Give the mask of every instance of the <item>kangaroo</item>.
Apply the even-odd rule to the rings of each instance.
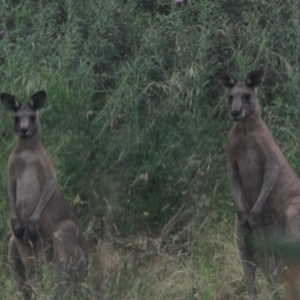
[[[262,233],[268,236],[280,233],[286,238],[299,241],[300,233],[300,182],[297,176],[289,165],[276,143],[269,129],[261,118],[259,101],[257,95],[257,87],[262,83],[264,71],[258,70],[249,73],[244,81],[239,81],[234,77],[226,73],[216,73],[215,77],[223,87],[229,89],[229,98],[230,114],[235,123],[228,136],[227,151],[227,166],[230,185],[234,200],[236,214],[235,229],[235,244],[238,250],[243,269],[245,284],[249,300],[256,299],[255,277],[256,263],[255,255],[256,251],[250,238],[252,232]],[[300,295],[293,290],[290,299],[299,299]],[[297,278],[289,278],[295,283]]]
[[[9,94],[3,93],[0,96],[3,106],[14,113],[14,130],[18,137],[17,143],[9,155],[8,166],[8,190],[10,210],[10,218],[11,228],[13,233],[9,242],[9,260],[12,274],[17,284],[19,290],[23,292],[25,298],[31,297],[32,289],[27,286],[36,287],[37,283],[36,277],[39,265],[45,262],[51,263],[59,273],[60,280],[69,285],[75,280],[83,278],[87,272],[88,262],[88,245],[75,215],[63,197],[57,186],[56,172],[40,140],[41,128],[37,112],[42,108],[46,100],[46,94],[43,90],[31,95],[28,105],[22,105],[17,98]]]

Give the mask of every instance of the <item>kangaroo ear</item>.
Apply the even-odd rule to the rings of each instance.
[[[228,89],[230,89],[234,87],[238,81],[236,78],[227,73],[223,72],[216,72],[214,76],[217,81],[224,87]]]
[[[34,94],[30,97],[29,106],[35,111],[39,110],[44,106],[46,99],[46,92],[44,91],[40,91]]]
[[[246,78],[245,82],[248,87],[253,88],[258,87],[263,81],[264,71],[262,70],[257,70],[249,73]]]
[[[0,97],[2,102],[6,109],[15,112],[17,112],[21,106],[21,103],[19,102],[15,96],[5,93],[1,93]]]

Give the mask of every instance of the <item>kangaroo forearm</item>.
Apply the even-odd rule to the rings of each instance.
[[[245,210],[244,207],[242,200],[241,194],[242,194],[241,190],[238,185],[233,184],[232,186],[231,184],[231,189],[233,194],[234,202],[236,211],[243,211]]]
[[[278,164],[273,164],[272,167],[267,170],[269,171],[265,173],[264,179],[263,186],[260,193],[258,198],[252,210],[255,211],[260,211],[262,210],[265,203],[277,180],[279,173],[279,168]]]
[[[50,170],[52,171],[47,174],[46,175],[45,180],[37,206],[32,216],[33,218],[38,219],[40,218],[41,213],[53,194],[55,190],[57,185],[56,174],[54,170]]]
[[[11,217],[16,217],[16,187],[14,183],[9,183],[8,195],[9,197],[10,214]]]
[[[44,188],[42,192],[37,206],[33,214],[34,217],[39,218],[41,214],[41,213],[46,205],[50,199],[54,192],[56,187],[55,184],[52,184]]]
[[[239,199],[235,199],[235,206],[236,212],[245,212],[245,208],[240,198]]]
[[[17,216],[16,212],[15,207],[11,208],[13,207],[10,207],[10,218],[16,218]]]
[[[16,214],[15,200],[10,196],[9,197],[9,202],[10,210],[10,214],[11,216],[15,216]]]
[[[274,186],[275,185],[267,185],[265,186],[264,186],[254,206],[252,210],[256,211],[260,211],[262,210],[265,203],[270,193]]]
[[[266,201],[269,194],[270,193],[263,193],[263,196],[261,193],[253,208],[252,207],[252,211],[260,211],[258,212],[262,211],[264,205]]]
[[[40,216],[41,213],[46,205],[50,199],[54,191],[54,189],[51,189],[41,195],[40,199],[34,213],[35,216]]]
[[[236,165],[235,167],[228,166],[228,171],[230,183],[230,185],[234,200],[235,208],[237,212],[245,211],[245,209],[242,200],[242,195],[241,182]]]

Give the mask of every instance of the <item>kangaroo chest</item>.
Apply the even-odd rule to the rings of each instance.
[[[254,141],[250,139],[246,140],[242,138],[239,143],[235,144],[232,152],[234,155],[234,160],[237,164],[239,177],[242,184],[243,191],[243,195],[250,207],[255,203],[260,193],[263,184],[264,176],[264,154],[260,146]]]
[[[260,153],[259,153],[254,149],[245,147],[243,150],[238,153],[237,154],[237,162],[240,174],[244,187],[251,187],[249,188],[256,186],[256,183],[259,182],[263,175],[263,161],[262,161]]]
[[[40,197],[41,191],[41,179],[42,173],[41,164],[37,156],[34,152],[24,151],[17,155],[16,155],[12,163],[9,168],[10,174],[10,178],[14,180],[15,184],[16,210],[18,214],[20,219],[27,220],[33,213],[36,207]]]

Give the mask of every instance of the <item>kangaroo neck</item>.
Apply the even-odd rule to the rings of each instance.
[[[39,132],[30,137],[24,138],[19,137],[18,140],[16,147],[17,152],[18,151],[27,150],[27,151],[34,150],[37,148],[41,147],[42,145]]]
[[[255,131],[259,128],[265,125],[261,117],[260,112],[259,110],[255,110],[254,112],[249,115],[244,117],[243,119],[239,121],[234,123],[234,128],[239,132],[244,134],[251,133]]]

